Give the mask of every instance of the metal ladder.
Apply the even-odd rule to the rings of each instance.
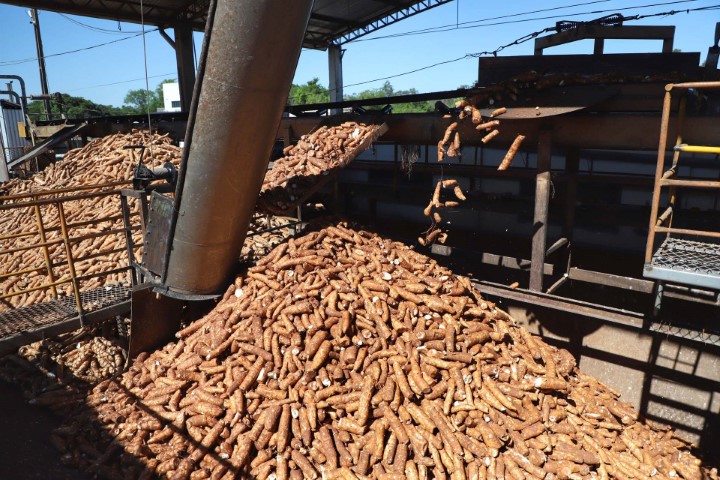
[[[656,170],[647,243],[645,255],[644,276],[657,281],[655,307],[655,313],[659,311],[665,282],[683,285],[720,292],[720,241],[701,241],[700,239],[720,239],[720,231],[706,231],[672,227],[676,206],[678,188],[720,189],[720,181],[706,180],[678,179],[679,161],[682,153],[706,153],[720,155],[720,147],[689,145],[683,142],[683,128],[685,121],[688,91],[692,89],[720,89],[720,82],[690,82],[667,85],[664,99]],[[665,169],[669,122],[673,91],[679,93],[677,125],[677,136],[673,151],[672,164],[669,169]],[[668,191],[668,207],[659,215],[660,197],[666,187]],[[665,239],[656,251],[655,247],[656,234],[665,234]],[[694,237],[698,239],[677,238],[678,235],[684,237]],[[720,295],[715,296],[720,302]]]

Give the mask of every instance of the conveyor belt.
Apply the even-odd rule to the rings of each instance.
[[[644,276],[653,279],[713,289],[720,290],[720,244],[716,244],[672,238],[667,238],[653,256],[651,262],[645,266]]]
[[[80,328],[81,324],[75,305],[74,297],[68,296],[51,301],[14,309],[0,314],[0,355],[20,346],[40,339],[50,335],[54,335],[75,329]],[[85,315],[85,320],[90,322],[112,317],[129,311],[129,300],[131,292],[131,287],[117,285],[115,286],[102,287],[89,291],[81,292],[81,299]]]
[[[42,154],[57,145],[70,139],[75,136],[80,134],[88,125],[85,121],[74,125],[68,125],[58,131],[42,143],[35,146],[29,151],[20,157],[8,162],[8,168],[12,169],[12,168],[36,157]]]

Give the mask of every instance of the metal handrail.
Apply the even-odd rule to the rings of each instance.
[[[98,192],[87,194],[76,195],[54,198],[18,203],[4,204],[0,204],[0,211],[18,208],[40,206],[52,205],[59,201],[60,202],[66,202],[70,201],[95,198],[119,194],[121,190],[110,190],[106,191]]]
[[[720,81],[708,81],[704,82],[688,82],[672,84],[668,84],[665,88],[667,92],[671,91],[673,89],[720,89]]]
[[[6,201],[27,198],[61,194],[87,190],[107,188],[131,184],[131,181],[120,181],[116,182],[110,182],[105,184],[89,185],[70,187],[61,189],[43,190],[30,193],[0,196],[0,203],[5,203]]]
[[[645,263],[649,264],[652,259],[656,234],[665,232],[669,238],[672,233],[685,235],[720,238],[720,232],[707,231],[672,227],[677,188],[720,188],[720,181],[701,180],[671,179],[678,170],[678,166],[680,155],[683,150],[683,129],[686,114],[687,102],[686,89],[720,89],[720,81],[712,82],[689,82],[666,85],[661,120],[656,169],[647,243],[646,242]],[[673,152],[672,166],[665,172],[665,164],[671,105],[671,96],[674,89],[683,90],[678,109],[677,136]],[[659,216],[660,191],[664,187],[669,187],[669,207]]]
[[[39,248],[43,249],[44,266],[37,266],[0,274],[0,280],[35,272],[44,272],[49,281],[40,285],[10,292],[1,292],[0,300],[51,288],[54,299],[58,298],[57,286],[70,283],[72,287],[76,310],[82,324],[84,314],[80,291],[80,282],[94,278],[103,277],[132,270],[132,258],[129,258],[129,265],[108,270],[79,276],[75,268],[76,264],[101,256],[124,251],[125,248],[116,248],[78,258],[73,257],[73,246],[84,240],[123,234],[127,240],[140,225],[130,223],[130,215],[113,215],[103,218],[77,222],[73,224],[67,222],[64,206],[69,202],[87,199],[95,199],[121,193],[119,189],[41,199],[37,196],[47,196],[59,193],[71,193],[128,183],[126,182],[117,182],[110,184],[73,188],[0,198],[1,199],[31,199],[28,201],[0,204],[0,211],[13,209],[32,208],[36,219],[37,230],[20,232],[1,236],[0,240],[4,240],[38,235],[41,241],[30,245],[0,250],[0,256]],[[124,220],[123,227],[75,236],[70,235],[70,229],[109,222],[113,223],[119,220]],[[47,228],[40,207],[53,205],[57,211],[59,226]],[[65,262],[52,262],[49,246],[64,245]],[[52,269],[67,266],[69,275],[65,275],[57,280]],[[47,232],[60,230],[60,238],[48,239]]]

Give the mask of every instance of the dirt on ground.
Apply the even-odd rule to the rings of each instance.
[[[19,388],[0,381],[0,479],[17,480],[85,480],[92,477],[61,463],[61,454],[50,442],[50,432],[59,426],[61,420],[52,414],[45,408],[34,407],[25,401]]]

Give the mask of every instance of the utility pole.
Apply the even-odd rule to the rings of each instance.
[[[37,9],[32,9],[28,11],[31,20],[32,25],[33,23],[36,42],[38,60],[42,93],[45,97],[43,101],[47,120],[50,120],[51,106],[49,96],[49,91],[43,47],[40,29],[39,17]]]

